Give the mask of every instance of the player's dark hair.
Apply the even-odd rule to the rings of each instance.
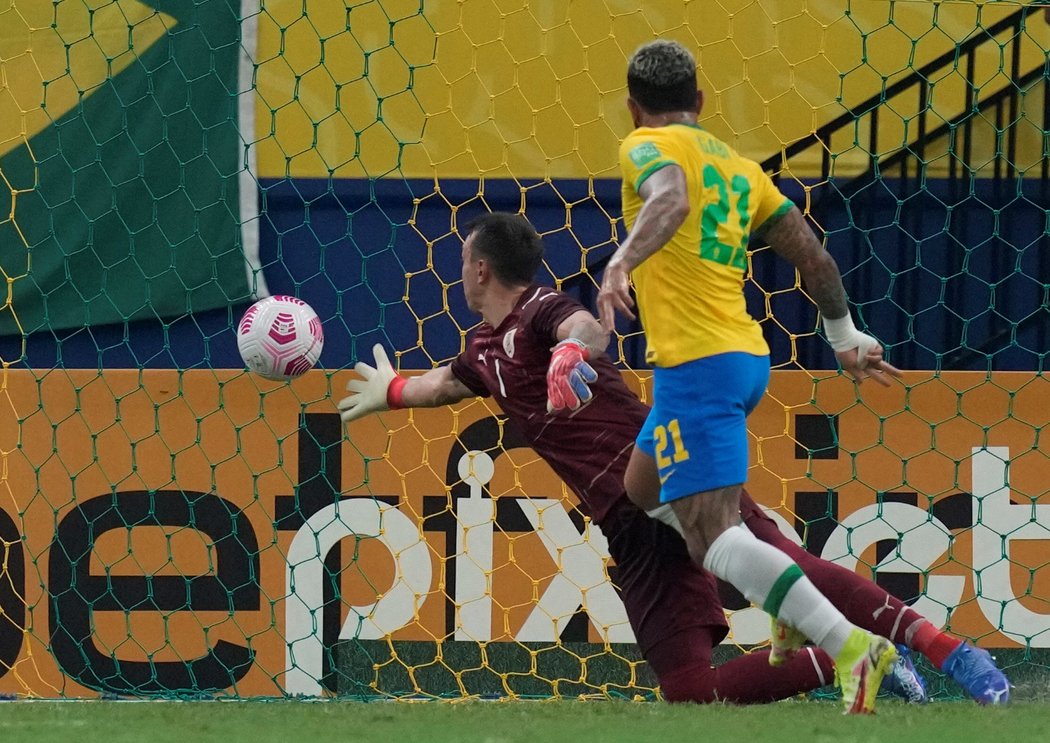
[[[486,213],[472,220],[466,228],[467,235],[474,235],[472,246],[472,257],[488,261],[496,278],[507,285],[527,285],[532,283],[543,259],[544,250],[542,240],[530,222],[521,215],[505,213]]]
[[[656,40],[639,47],[629,60],[627,74],[628,90],[631,98],[650,114],[683,111],[695,111],[698,91],[695,57],[678,42],[667,40]]]

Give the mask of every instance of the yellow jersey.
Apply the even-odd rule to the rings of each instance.
[[[676,124],[655,128],[637,128],[622,143],[619,154],[622,176],[622,207],[627,230],[631,231],[643,203],[638,191],[647,178],[663,167],[675,164],[684,170],[692,210],[671,240],[632,271],[640,316],[647,338],[647,362],[658,367],[672,367],[700,358],[732,351],[765,356],[770,352],[758,323],[748,314],[743,291],[749,236],[768,220],[785,214],[793,204],[781,193],[757,163],[739,155],[726,144],[698,126]]]

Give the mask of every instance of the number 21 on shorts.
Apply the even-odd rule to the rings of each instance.
[[[666,427],[662,425],[657,425],[654,430],[655,455],[657,467],[662,470],[670,467],[672,463],[680,463],[689,460],[689,453],[682,442],[679,422],[677,418],[669,421]],[[669,442],[671,446],[670,457],[667,452]]]

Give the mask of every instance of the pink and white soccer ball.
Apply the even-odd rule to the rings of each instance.
[[[321,322],[316,313],[308,304],[293,296],[276,295],[258,301],[246,311],[238,326],[237,333],[238,350],[244,362],[251,371],[271,380],[286,380],[300,376],[313,367],[321,355],[324,340]]]

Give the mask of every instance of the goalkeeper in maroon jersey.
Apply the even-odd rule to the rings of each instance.
[[[463,249],[463,286],[469,308],[484,319],[454,362],[407,379],[395,373],[382,346],[375,346],[375,367],[357,363],[358,378],[347,384],[352,394],[338,404],[345,422],[388,409],[441,406],[476,396],[495,397],[510,422],[575,493],[584,512],[602,529],[618,567],[617,585],[640,649],[659,680],[664,697],[671,701],[758,703],[784,698],[833,683],[834,665],[828,654],[813,646],[770,662],[770,651],[750,653],[712,669],[712,650],[728,632],[714,577],[693,562],[679,532],[634,505],[625,495],[624,470],[649,409],[628,389],[605,351],[609,337],[591,313],[567,295],[533,283],[543,257],[542,239],[522,216],[489,213],[471,222]],[[813,556],[790,541],[745,493],[740,514],[754,535],[791,555],[814,584],[854,623],[925,654],[939,668],[952,672],[948,659],[957,649],[971,647],[945,634],[899,600],[857,574]],[[905,655],[885,681],[893,691],[912,701],[926,701],[925,687]]]

